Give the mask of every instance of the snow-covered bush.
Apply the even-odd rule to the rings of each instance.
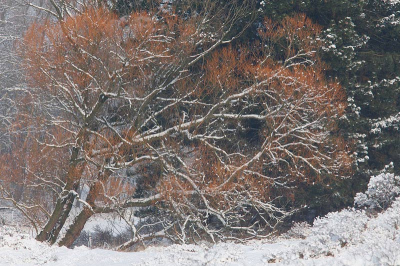
[[[311,225],[306,222],[301,222],[299,223],[294,223],[290,230],[286,233],[283,236],[283,237],[288,238],[296,238],[305,239],[310,233],[311,229]]]
[[[400,198],[396,198],[393,202],[391,206],[387,210],[383,212],[378,214],[375,218],[370,221],[368,225],[368,230],[374,233],[379,238],[384,238],[393,240],[398,242],[400,246]],[[371,239],[367,239],[376,242],[378,241]]]
[[[321,237],[320,241],[327,241],[331,242],[334,246],[338,245],[343,246],[355,243],[360,242],[360,233],[366,229],[366,226],[370,219],[367,214],[363,211],[351,209],[346,209],[339,212],[334,212],[330,213],[324,217],[316,219],[312,228],[310,236]],[[321,238],[324,236],[325,240]]]
[[[372,176],[369,182],[367,191],[364,193],[357,193],[355,200],[355,205],[358,207],[365,207],[373,209],[387,209],[391,204],[396,197],[400,195],[400,177],[390,173],[382,173],[376,176]]]

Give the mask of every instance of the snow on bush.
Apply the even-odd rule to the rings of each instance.
[[[272,261],[277,261],[291,265],[292,255],[305,260],[313,260],[318,265],[326,264],[345,265],[400,265],[400,197],[395,198],[400,194],[400,178],[392,174],[383,173],[372,177],[366,192],[357,194],[355,201],[357,206],[365,206],[371,208],[379,208],[384,211],[378,214],[367,211],[352,208],[330,213],[324,217],[317,218],[311,226],[306,223],[297,223],[284,235],[285,239],[292,238],[302,239],[298,244],[292,243],[290,250],[282,250],[265,256]]]
[[[398,198],[393,202],[392,206],[385,211],[377,215],[377,217],[371,220],[368,224],[368,230],[376,235],[377,238],[384,239],[389,239],[397,242],[400,244],[400,198]],[[373,239],[369,238],[368,241]]]
[[[311,225],[306,222],[301,222],[299,223],[295,223],[288,232],[283,235],[284,238],[290,238],[305,239],[310,234],[311,230]]]
[[[400,223],[400,198],[396,198],[393,202],[392,206],[385,211],[379,214],[375,217],[371,217],[368,222],[364,231],[360,233],[359,242],[354,244],[351,249],[347,252],[353,256],[364,256],[365,261],[369,261],[369,265],[400,265],[400,229],[399,231]]]
[[[29,248],[26,244],[26,240],[30,238],[31,237],[27,234],[22,233],[19,229],[14,227],[8,226],[0,226],[0,248],[5,247],[9,247],[13,248],[22,247],[25,249]]]
[[[351,209],[346,209],[339,212],[330,213],[324,217],[316,219],[312,228],[310,236],[315,238],[319,238],[319,242],[320,241],[331,247],[335,247],[339,246],[342,247],[351,244],[359,243],[361,241],[361,237],[360,233],[364,231],[370,219],[364,211],[362,211]]]
[[[394,200],[392,206],[383,212],[373,216],[365,210],[347,209],[337,212],[330,213],[324,217],[318,218],[314,221],[314,226],[310,226],[304,223],[296,224],[285,236],[285,240],[289,235],[303,239],[299,240],[292,239],[276,242],[280,245],[285,246],[265,254],[264,257],[268,261],[279,262],[279,265],[400,265],[400,198]]]
[[[367,207],[373,209],[384,209],[388,208],[395,198],[400,195],[400,177],[390,173],[382,173],[376,176],[372,176],[369,182],[367,191],[364,193],[357,193],[355,200],[355,205],[359,207]]]

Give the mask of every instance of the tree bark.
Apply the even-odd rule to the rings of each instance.
[[[106,207],[107,208],[97,207],[95,204],[95,200],[99,194],[99,190],[101,187],[101,183],[104,179],[102,181],[98,181],[93,185],[91,187],[86,201],[87,205],[85,205],[82,211],[76,218],[73,223],[67,231],[63,239],[59,242],[59,246],[71,247],[72,245],[79,236],[89,218],[93,216],[96,213],[109,213],[115,211],[115,209]],[[145,199],[134,199],[130,201],[125,202],[121,207],[125,208],[130,207],[145,207],[154,204],[161,199],[161,195],[158,194]],[[107,178],[110,176],[108,174]],[[150,237],[154,237],[153,235]]]
[[[76,194],[72,192],[79,187],[79,182],[72,185],[72,191],[65,190],[62,197],[58,199],[54,210],[50,218],[47,223],[43,229],[35,239],[42,242],[47,241],[51,244],[55,243],[60,232],[72,208],[73,203],[76,197]]]
[[[74,200],[76,199],[78,189],[80,185],[80,177],[83,172],[83,167],[79,167],[77,159],[79,152],[77,148],[74,148],[71,157],[71,163],[69,167],[67,175],[68,175],[67,181],[60,198],[57,200],[56,205],[49,220],[47,222],[42,231],[37,235],[36,240],[43,242],[47,240],[50,244],[54,244],[56,241],[60,232],[66,221],[72,208]]]
[[[79,150],[82,145],[87,139],[86,133],[86,128],[82,127],[78,134],[77,141],[77,145],[73,148],[70,160],[70,164],[67,175],[67,182],[61,197],[57,201],[55,208],[50,218],[44,228],[35,239],[42,242],[47,240],[51,245],[56,242],[60,232],[64,225],[69,215],[73,205],[73,203],[77,196],[77,192],[80,186],[80,182],[84,167],[79,165]],[[94,107],[90,115],[85,118],[85,125],[89,125],[94,120],[95,114],[97,114],[107,99],[107,97],[101,97]],[[112,173],[108,173],[109,176]]]
[[[94,214],[95,202],[96,199],[100,193],[102,188],[102,184],[107,182],[108,179],[111,174],[111,171],[107,171],[105,172],[100,172],[98,180],[93,184],[91,186],[83,209],[80,213],[75,219],[72,225],[70,226],[62,240],[59,243],[60,246],[65,246],[70,247],[79,236],[89,218]]]
[[[84,208],[76,218],[73,223],[67,231],[65,235],[62,240],[58,243],[60,247],[61,246],[71,247],[71,246],[79,236],[89,218],[94,214],[93,210],[92,210],[86,206]]]

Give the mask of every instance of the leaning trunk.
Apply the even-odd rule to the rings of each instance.
[[[66,186],[61,198],[57,200],[55,208],[50,218],[47,223],[43,229],[35,239],[42,242],[47,241],[51,244],[55,243],[61,230],[65,223],[68,217],[73,205],[73,203],[76,197],[76,193],[73,192],[79,188],[79,182],[77,182],[72,184],[71,189],[68,189]]]
[[[61,246],[71,247],[71,246],[79,236],[89,218],[94,214],[94,212],[86,206],[84,208],[76,218],[73,223],[67,231],[64,237],[59,243],[60,247]]]
[[[76,191],[78,191],[80,184],[80,178],[83,172],[83,167],[78,165],[77,161],[78,155],[78,149],[74,148],[72,153],[70,161],[71,163],[68,170],[67,177],[67,181],[62,193],[58,200],[50,218],[47,222],[42,231],[37,235],[36,240],[43,242],[47,240],[50,244],[54,244],[56,242],[60,232],[64,225],[69,215],[77,195]]]
[[[59,243],[60,246],[65,246],[70,247],[79,236],[89,218],[94,214],[95,201],[99,194],[102,188],[102,184],[107,182],[108,179],[111,174],[111,171],[106,171],[105,173],[101,172],[99,178],[90,188],[86,201],[87,204],[85,204],[83,209],[71,225],[63,238]]]

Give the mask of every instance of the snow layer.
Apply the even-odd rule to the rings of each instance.
[[[371,178],[365,197],[357,196],[359,205],[365,205],[367,210],[346,209],[339,212],[330,213],[326,216],[315,220],[313,226],[303,223],[295,224],[288,233],[274,240],[256,240],[241,244],[233,243],[221,243],[214,245],[174,245],[167,247],[150,247],[143,251],[128,253],[82,247],[71,249],[53,246],[35,241],[27,229],[21,230],[14,220],[14,226],[0,225],[0,266],[9,266],[13,265],[22,266],[33,265],[78,266],[110,266],[135,265],[139,266],[172,265],[183,265],[192,266],[203,265],[216,266],[220,265],[251,266],[272,264],[273,265],[345,265],[353,266],[384,265],[400,265],[400,197],[392,193],[399,188],[398,177],[391,174],[382,174]],[[385,200],[386,206],[392,205],[377,215],[375,211],[376,204],[360,204],[360,199],[372,199],[378,202]],[[9,215],[10,209],[4,208],[0,214],[4,222]],[[97,225],[100,221],[94,220],[89,225]],[[109,220],[109,217],[103,217],[99,220]]]
[[[49,246],[43,243],[36,242],[30,235],[22,233],[14,227],[4,226],[0,227],[0,266],[19,265],[63,265],[67,266],[79,265],[98,266],[141,265],[145,266],[162,265],[186,265],[190,266],[203,265],[233,265],[250,266],[271,264],[278,265],[400,265],[400,199],[396,199],[390,208],[375,216],[367,215],[366,211],[350,209],[332,213],[315,221],[314,226],[310,226],[304,223],[295,225],[286,235],[274,241],[258,240],[249,242],[244,244],[222,243],[211,246],[201,245],[175,245],[167,247],[150,247],[143,251],[131,253],[127,253],[82,247],[71,249]]]

